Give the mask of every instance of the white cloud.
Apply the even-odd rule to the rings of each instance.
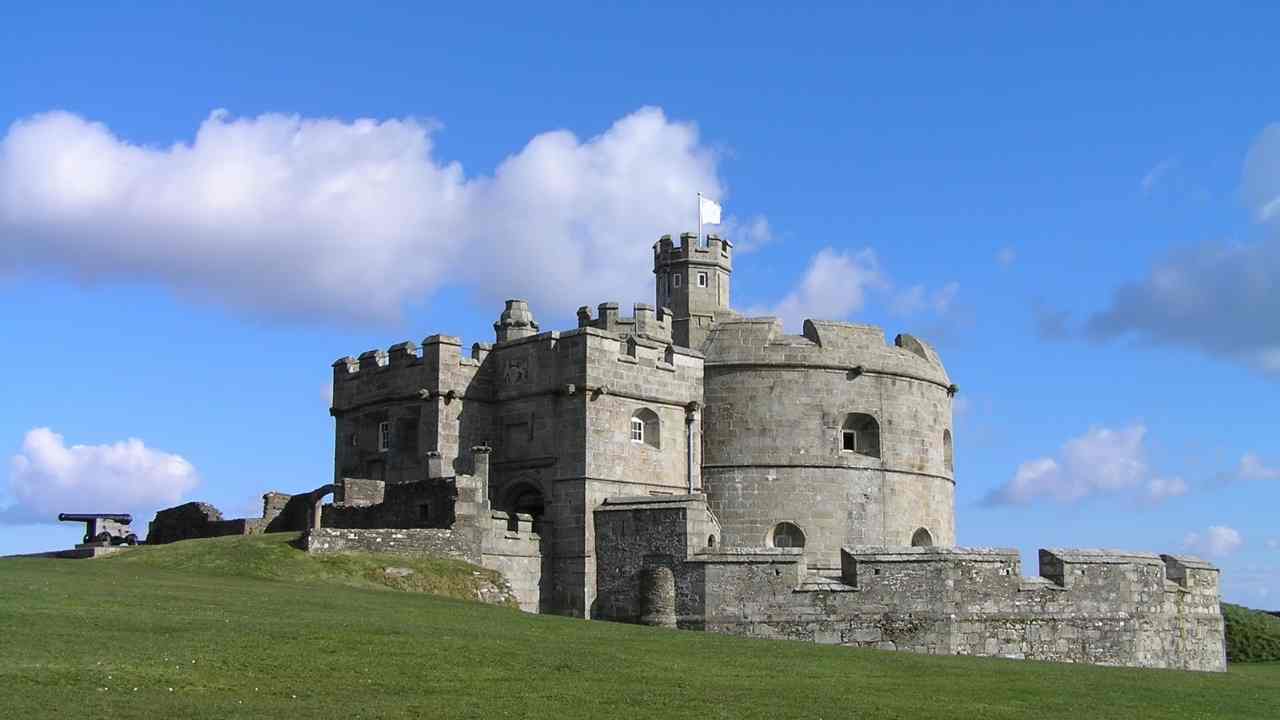
[[[1253,453],[1246,453],[1242,457],[1237,470],[1237,477],[1242,480],[1280,480],[1280,468],[1268,467],[1259,456]]]
[[[952,281],[932,291],[927,290],[923,285],[914,285],[897,293],[890,303],[890,311],[898,315],[912,315],[927,311],[940,315],[944,315],[951,309],[959,290],[959,282]]]
[[[1175,158],[1168,158],[1158,163],[1149,170],[1140,181],[1140,185],[1144,193],[1151,193],[1154,188],[1161,182],[1164,177],[1177,167],[1179,161]]]
[[[1247,202],[1251,205],[1259,222],[1269,222],[1280,221],[1280,122],[1267,127],[1260,135],[1251,148],[1245,159],[1243,191]]]
[[[797,331],[805,318],[835,319],[844,318],[863,307],[869,290],[887,288],[887,282],[882,274],[874,251],[868,248],[857,252],[838,252],[831,248],[823,248],[812,260],[799,285],[767,312],[782,319],[785,327]]]
[[[1144,490],[1144,498],[1148,503],[1157,504],[1171,498],[1186,495],[1190,489],[1188,483],[1183,479],[1179,477],[1166,478],[1162,477],[1156,477],[1147,481]]]
[[[1092,426],[1084,435],[1068,440],[1056,457],[1044,457],[1022,463],[1008,482],[988,494],[984,502],[990,505],[1010,504],[1023,505],[1046,499],[1062,503],[1076,502],[1092,495],[1139,491],[1141,500],[1152,503],[1187,493],[1188,485],[1180,478],[1151,477],[1143,443],[1146,433],[1145,425],[1136,424],[1120,430]]]
[[[65,445],[63,436],[43,426],[26,432],[20,452],[11,458],[8,491],[15,503],[0,511],[0,517],[9,522],[53,521],[58,512],[134,512],[174,504],[199,483],[195,467],[181,456],[149,448],[141,440],[134,438],[108,445]]]
[[[1013,265],[1017,257],[1016,249],[1011,246],[1004,246],[996,253],[996,262],[1002,267],[1007,268]]]
[[[729,216],[716,232],[731,241],[737,254],[754,252],[773,242],[775,238],[770,224],[766,217],[758,214],[745,219],[740,219],[735,216]]]
[[[1228,555],[1243,546],[1243,540],[1239,532],[1231,527],[1223,526],[1211,526],[1204,533],[1196,532],[1188,533],[1184,538],[1184,546],[1194,552],[1210,556],[1221,557]]]
[[[914,285],[902,290],[896,290],[893,283],[882,269],[875,251],[870,248],[854,251],[839,251],[827,246],[819,251],[811,260],[797,286],[774,305],[752,307],[745,310],[748,315],[771,315],[781,318],[785,327],[792,332],[798,332],[805,318],[842,320],[862,309],[873,295],[887,302],[889,310],[895,314],[906,316],[929,312],[941,317],[953,312],[960,285],[953,281],[931,291],[923,285]]]
[[[1280,316],[1280,124],[1269,126],[1257,139],[1246,157],[1242,180],[1242,193],[1258,222],[1265,225],[1260,241],[1249,243],[1223,241],[1176,249],[1152,264],[1143,279],[1123,285],[1114,292],[1107,308],[1089,318],[1085,329],[1094,339],[1107,340],[1130,336],[1150,344],[1188,347],[1254,368],[1263,373],[1280,377],[1280,323],[1258,320]]]
[[[701,143],[695,126],[669,120],[659,108],[644,108],[617,121],[602,134],[583,141],[566,131],[543,132],[504,160],[491,176],[468,176],[460,165],[434,156],[435,124],[409,119],[343,121],[274,114],[242,119],[217,110],[200,125],[193,140],[162,148],[130,144],[102,125],[62,111],[16,121],[0,143],[0,268],[53,268],[94,280],[150,280],[195,296],[254,311],[363,320],[395,318],[405,301],[420,300],[442,285],[461,284],[485,302],[526,295],[539,308],[567,312],[584,303],[648,298],[651,246],[660,234],[689,230],[691,200],[699,190],[723,198],[716,153]],[[738,226],[748,247],[772,237],[766,219],[756,216]]]

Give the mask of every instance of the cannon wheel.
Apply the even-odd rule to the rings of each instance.
[[[124,543],[130,546],[134,546],[138,544],[138,538],[136,534],[130,533],[124,539]]]
[[[110,533],[103,531],[94,536],[94,541],[99,542],[110,542],[112,538]]]

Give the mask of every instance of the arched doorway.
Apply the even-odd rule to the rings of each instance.
[[[517,520],[515,514],[520,513],[532,516],[534,532],[540,532],[546,508],[545,498],[540,488],[532,482],[527,480],[518,480],[507,488],[503,495],[502,509],[512,514],[509,523],[509,529],[513,530],[517,529]]]

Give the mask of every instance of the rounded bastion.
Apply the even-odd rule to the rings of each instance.
[[[802,335],[785,335],[777,318],[736,318],[717,322],[705,344],[705,408],[703,416],[703,489],[721,524],[723,544],[741,546],[804,547],[808,566],[819,571],[839,568],[842,545],[953,545],[955,536],[952,404],[955,388],[933,348],[906,334],[889,346],[880,327],[806,319]]]

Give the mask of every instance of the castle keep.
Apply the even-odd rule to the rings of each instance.
[[[303,528],[311,552],[369,549],[454,555],[503,571],[526,610],[745,635],[919,651],[1202,670],[1225,669],[1217,569],[1193,557],[1098,550],[1040,550],[1038,576],[1024,577],[1016,550],[956,548],[952,404],[956,389],[933,347],[907,334],[888,342],[879,327],[808,319],[799,335],[786,335],[778,319],[741,317],[729,308],[733,247],[726,239],[686,235],[654,244],[655,305],[639,304],[625,317],[614,302],[579,309],[577,329],[543,332],[525,301],[509,300],[494,326],[495,342],[463,349],[457,338],[439,335],[339,359],[333,366],[334,478],[310,494],[265,496],[263,519],[225,521],[195,503],[161,512],[152,524],[153,539]]]

